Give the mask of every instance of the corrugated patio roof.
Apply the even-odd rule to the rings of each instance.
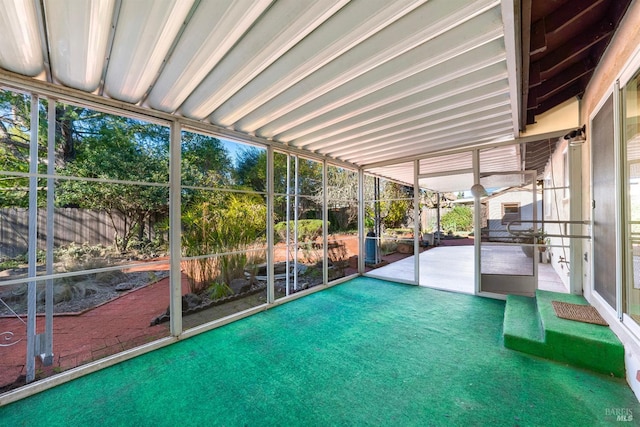
[[[441,151],[481,146],[516,140],[528,109],[521,107],[522,79],[530,85],[528,61],[521,62],[521,38],[532,46],[540,41],[526,31],[555,30],[552,49],[567,32],[556,34],[570,2],[557,1],[559,9],[539,7],[540,0],[515,1],[511,0],[215,0],[65,0],[5,1],[0,8],[0,86],[25,77],[74,93],[141,109],[193,119],[223,137],[257,140],[276,146],[288,146],[368,168],[391,178],[407,182],[403,168],[385,166]],[[572,20],[567,25],[580,25],[589,14],[603,13],[602,0],[591,0],[601,6],[581,9],[581,20]],[[554,16],[554,29],[546,28],[536,21]],[[545,98],[545,109],[561,97]],[[539,49],[530,52],[532,61],[541,56]],[[547,57],[546,62],[562,59],[558,53]],[[526,16],[521,30],[521,6]],[[536,100],[542,99],[540,89],[535,89]],[[531,105],[533,87],[528,86]]]
[[[269,141],[273,141],[362,166],[457,147],[510,138],[518,134],[517,105],[511,95],[517,92],[513,19],[503,24],[503,12],[510,13],[499,0],[353,0],[293,0],[219,1],[211,0],[95,1],[45,0],[38,2],[4,2],[0,12],[0,69],[150,109],[182,116]]]

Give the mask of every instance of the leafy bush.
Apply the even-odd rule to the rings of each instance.
[[[120,258],[121,254],[112,247],[100,245],[91,245],[84,243],[80,245],[73,242],[68,245],[56,249],[54,253],[54,259],[63,264],[63,271],[72,272],[106,267],[112,265],[113,260]]]
[[[383,224],[388,228],[397,228],[401,226],[407,217],[409,210],[411,207],[411,202],[408,200],[393,200],[388,202],[387,213],[383,218]],[[386,204],[384,201],[382,205]]]
[[[58,280],[54,283],[53,292],[53,301],[55,305],[62,302],[77,300],[93,295],[97,293],[98,285],[87,280],[78,281],[74,278],[68,278],[65,280]],[[42,287],[37,294],[37,301],[42,304],[44,304],[46,295],[46,290]]]
[[[227,285],[223,283],[215,282],[210,286],[209,285],[208,292],[209,296],[212,300],[216,300],[233,294],[232,289]]]
[[[455,231],[470,231],[473,227],[473,213],[472,209],[466,206],[455,206],[453,209],[442,216],[441,221],[442,227],[446,230],[454,232]]]
[[[132,237],[128,242],[126,248],[127,253],[136,257],[157,257],[168,254],[168,242],[160,234],[160,236],[151,240],[145,237],[140,239],[136,236]]]
[[[266,227],[266,207],[260,196],[248,194],[206,194],[197,199],[184,211],[182,218],[183,227],[182,245],[185,256],[196,258],[182,262],[188,277],[191,292],[196,294],[205,290],[209,284],[218,281],[229,284],[234,278],[243,276],[243,267],[248,263],[247,251],[254,245],[264,240],[264,231]],[[236,252],[220,257],[200,257],[204,255],[212,255],[226,252]]]
[[[316,219],[302,219],[297,221],[297,233],[298,241],[305,242],[313,241],[322,235],[322,220]],[[286,241],[287,225],[287,221],[277,223],[274,227],[275,234],[278,241]],[[290,237],[292,240],[294,233],[294,221],[289,221],[289,229]]]
[[[368,230],[373,229],[375,225],[375,221],[372,217],[368,216],[365,219],[365,228]]]

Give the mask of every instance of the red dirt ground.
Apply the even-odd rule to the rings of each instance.
[[[53,322],[54,344],[54,362],[52,367],[43,368],[37,358],[36,369],[44,374],[68,369],[169,335],[169,327],[167,323],[154,326],[150,326],[151,321],[166,310],[169,304],[169,278],[165,278],[146,286],[133,290],[116,299],[87,311],[79,315],[56,315]],[[18,318],[1,318],[0,323],[0,331],[10,331],[14,333],[11,342],[23,340],[14,345],[0,348],[0,387],[13,383],[21,375],[26,375],[26,327]],[[44,332],[44,317],[37,316],[37,333]],[[183,276],[183,292],[188,292],[187,279]]]

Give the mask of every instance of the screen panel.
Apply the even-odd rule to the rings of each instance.
[[[613,97],[611,94],[592,121],[593,197],[595,204],[593,211],[593,238],[594,288],[612,307],[616,308],[616,252],[615,235],[616,231],[615,222],[615,192],[611,191],[615,186],[614,128],[613,115]]]

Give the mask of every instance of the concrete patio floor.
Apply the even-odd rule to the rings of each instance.
[[[474,246],[439,246],[423,252],[419,255],[420,263],[420,272],[419,285],[432,288],[470,294],[474,294]],[[398,261],[368,272],[367,276],[388,280],[414,281],[414,255]],[[546,263],[538,263],[538,289],[566,293],[567,289],[551,265]],[[500,252],[499,247],[486,246],[482,249],[486,260],[489,256],[486,251],[496,250]],[[512,268],[516,271],[518,263],[511,263]],[[503,254],[496,253],[501,258]]]

